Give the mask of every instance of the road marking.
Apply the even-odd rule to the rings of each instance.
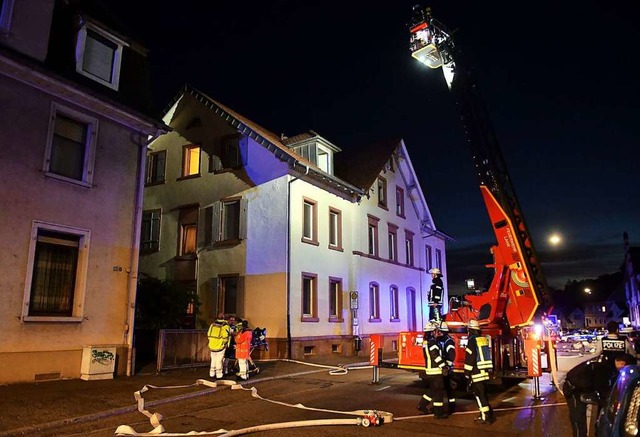
[[[389,388],[392,386],[385,386],[380,388],[379,388],[374,391],[381,391]]]

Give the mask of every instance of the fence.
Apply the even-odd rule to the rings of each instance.
[[[208,345],[207,330],[183,329],[162,329],[159,333],[157,356],[157,371],[179,368],[202,367],[210,365],[210,351]]]

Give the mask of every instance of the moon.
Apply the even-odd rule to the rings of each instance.
[[[556,233],[553,234],[548,237],[548,241],[552,246],[556,246],[560,244],[562,241],[562,239],[560,235]]]

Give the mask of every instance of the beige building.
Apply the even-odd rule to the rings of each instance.
[[[441,267],[446,278],[445,241],[447,237],[436,229],[403,141],[393,140],[367,146],[364,151],[345,151],[313,131],[292,137],[277,136],[197,90],[186,86],[176,97],[163,119],[174,131],[151,142],[148,158],[141,246],[140,271],[160,279],[178,280],[197,291],[203,304],[193,326],[204,329],[219,312],[247,318],[252,326],[266,327],[271,357],[298,357],[328,354],[354,354],[354,337],[366,338],[373,333],[387,334],[391,344],[399,331],[422,329],[428,314],[426,301],[431,279],[426,272],[430,267]]]
[[[3,303],[0,309],[0,383],[81,377],[88,379],[113,377],[113,372],[126,373],[131,360],[132,333],[137,271],[139,231],[147,139],[167,130],[160,120],[151,117],[146,52],[93,3],[86,2],[92,9],[81,8],[82,2],[45,0],[2,0],[0,8],[0,136],[3,140],[0,152],[0,236],[5,246],[1,256],[0,295]]]

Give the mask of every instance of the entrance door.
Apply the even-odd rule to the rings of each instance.
[[[410,331],[417,331],[416,322],[416,293],[414,289],[408,288],[406,292],[407,300],[407,329]]]

